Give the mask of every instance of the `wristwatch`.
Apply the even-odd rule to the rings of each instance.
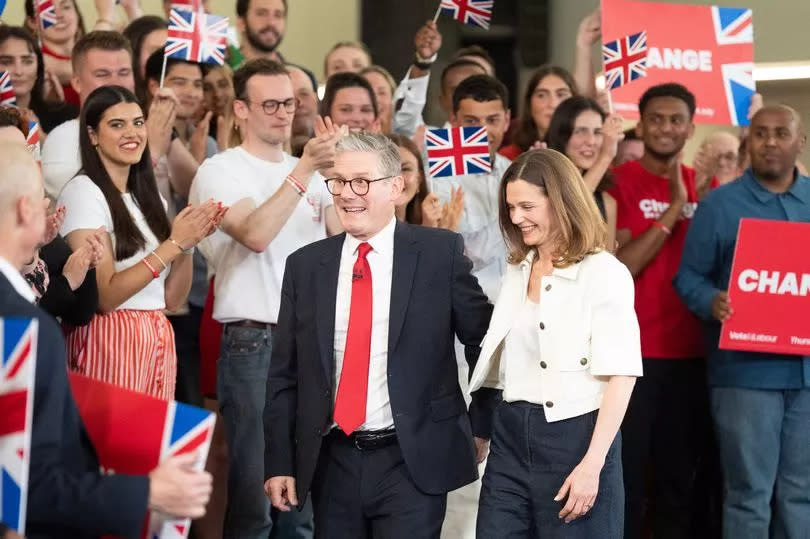
[[[414,64],[417,68],[425,70],[430,69],[430,68],[436,60],[438,56],[438,53],[434,53],[431,57],[427,58],[423,58],[419,56],[418,51],[415,55],[415,59]]]

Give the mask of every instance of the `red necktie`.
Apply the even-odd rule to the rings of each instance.
[[[370,267],[366,257],[371,250],[371,246],[365,242],[358,245],[358,256],[352,270],[352,288],[350,310],[345,350],[336,399],[334,414],[334,420],[346,434],[350,434],[365,422],[370,354],[372,319],[372,277]]]

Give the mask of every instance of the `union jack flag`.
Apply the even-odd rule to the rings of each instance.
[[[632,81],[647,76],[647,35],[646,30],[611,42],[603,43],[602,51],[606,83],[606,88],[610,90],[620,87]]]
[[[186,453],[196,452],[199,458],[195,463],[195,469],[203,469],[214,431],[215,417],[211,412],[185,404],[165,401],[70,372],[71,387],[81,416],[97,454],[103,472],[108,474],[123,473],[144,476],[168,458]],[[184,539],[188,534],[191,522],[150,511],[145,520],[141,539]],[[131,417],[137,417],[138,421],[134,424]]]
[[[168,36],[165,51],[165,56],[191,62],[224,64],[227,45],[228,18],[207,14],[201,11],[178,9],[172,6],[169,19]]]
[[[26,138],[26,143],[29,150],[38,162],[40,159],[40,127],[37,121],[28,121],[28,132]]]
[[[751,99],[756,90],[753,75],[753,62],[724,62],[721,58],[720,62],[726,99],[728,106],[732,125],[748,125],[747,115]],[[743,8],[728,8],[712,6],[712,13],[715,38],[718,45],[727,45],[730,49],[753,45],[753,27],[752,10]]]
[[[753,25],[752,10],[744,8],[729,8],[712,6],[712,16],[715,29],[715,33],[718,45],[724,45],[753,42]]]
[[[37,15],[42,29],[46,29],[58,23],[57,16],[54,0],[37,0]]]
[[[485,29],[489,28],[494,4],[494,0],[441,0],[440,7],[440,12],[448,14],[457,20],[466,24],[477,26]]]
[[[33,409],[34,385],[38,324],[37,320],[5,318],[0,320],[0,335],[2,350],[2,362],[0,366],[0,439],[0,520],[19,533],[24,535]]]
[[[0,71],[0,106],[16,105],[16,97],[9,73],[8,71]]]
[[[425,133],[429,177],[434,178],[447,177],[472,174],[485,174],[490,173],[492,167],[487,133],[485,127],[459,127],[451,128],[428,129]]]

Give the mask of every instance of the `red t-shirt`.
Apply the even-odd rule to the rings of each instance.
[[[522,148],[516,144],[510,144],[512,145],[502,146],[498,151],[498,153],[503,156],[512,161],[516,160],[523,152]]]
[[[698,201],[695,185],[695,170],[682,164],[682,176],[687,187],[688,200],[683,209],[681,217],[673,229],[672,233],[656,256],[635,278],[635,307],[641,331],[642,356],[646,358],[698,358],[704,356],[704,344],[699,320],[687,309],[674,289],[672,281],[678,270],[688,227],[694,214]],[[649,173],[638,161],[631,161],[618,166],[612,170],[615,187],[609,191],[617,201],[617,230],[628,229],[635,239],[650,228],[670,205],[669,179]]]

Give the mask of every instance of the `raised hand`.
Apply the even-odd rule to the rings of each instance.
[[[463,188],[459,187],[456,189],[452,187],[450,201],[444,204],[442,208],[442,217],[440,221],[440,227],[456,232],[458,231],[461,217],[464,207],[464,193]]]
[[[610,114],[605,120],[602,128],[603,136],[603,142],[600,152],[607,160],[612,162],[618,152],[618,145],[624,138],[623,121],[622,117],[617,114]]]
[[[46,101],[57,102],[64,102],[65,99],[63,87],[57,75],[52,70],[45,70],[44,75],[43,95]]]
[[[435,193],[430,193],[421,201],[422,219],[421,225],[429,227],[439,227],[442,216],[442,209],[438,195]]]
[[[74,291],[79,288],[84,281],[87,273],[91,266],[93,254],[92,248],[86,244],[73,252],[67,260],[63,268],[62,274],[68,283],[70,289]]]
[[[222,206],[211,199],[196,207],[188,206],[180,211],[173,221],[171,231],[171,238],[181,245],[184,250],[196,246],[204,238],[214,231],[218,223],[217,219],[221,220]]]
[[[577,46],[581,48],[588,48],[598,42],[601,36],[601,13],[600,9],[596,9],[581,20],[577,33],[576,40]]]
[[[301,160],[313,170],[323,170],[333,167],[336,156],[336,147],[337,141],[348,133],[348,126],[343,126],[337,127],[328,116],[323,117],[317,116],[313,125],[315,136],[306,143]]]
[[[437,54],[442,44],[442,36],[435,22],[429,19],[416,33],[414,41],[416,53],[419,58],[427,60]]]
[[[55,211],[46,217],[46,225],[42,243],[44,246],[55,239],[64,221],[66,213],[66,207],[63,205],[59,205],[55,210]]]
[[[213,115],[212,111],[208,111],[196,125],[190,139],[190,151],[192,155],[198,163],[202,163],[206,157],[207,143],[210,127],[210,122]]]
[[[160,88],[152,101],[149,108],[149,113],[146,121],[148,142],[150,154],[151,158],[156,160],[168,153],[171,142],[171,136],[176,117],[177,98],[172,89],[166,88]]]

